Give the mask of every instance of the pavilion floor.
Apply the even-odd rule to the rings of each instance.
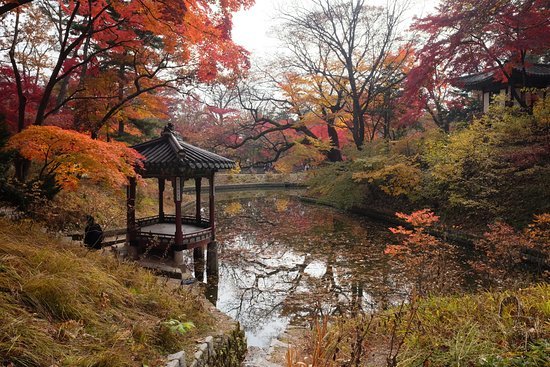
[[[170,235],[175,236],[176,223],[157,223],[152,225],[142,226],[140,230],[141,233],[154,233],[166,235]],[[181,226],[184,235],[199,232],[204,230],[205,228],[189,224],[182,224]]]

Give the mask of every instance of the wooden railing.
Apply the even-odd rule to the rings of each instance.
[[[154,216],[142,218],[136,221],[138,226],[137,239],[139,241],[162,245],[172,245],[175,238],[175,234],[170,234],[147,231],[143,231],[142,228],[151,225],[160,223],[175,223],[175,215],[164,215],[163,221],[161,222],[159,216]],[[183,233],[182,244],[185,245],[191,245],[203,241],[209,240],[212,236],[212,229],[209,222],[203,218],[197,223],[196,217],[184,216],[182,219],[181,224],[185,224],[194,225],[204,229],[190,233]]]
[[[141,227],[160,223],[175,223],[175,215],[164,215],[163,221],[161,222],[159,216],[152,216],[139,219],[136,222],[139,228]],[[197,222],[196,218],[191,216],[182,216],[181,224],[195,225],[202,228],[210,228],[210,223],[206,218],[201,218],[199,222]]]

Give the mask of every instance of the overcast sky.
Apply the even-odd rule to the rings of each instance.
[[[234,15],[233,38],[238,44],[243,46],[252,53],[252,63],[270,60],[270,55],[277,53],[278,45],[278,41],[273,33],[273,28],[278,11],[298,2],[306,4],[312,1],[304,0],[256,0],[256,4],[251,9],[239,12]],[[408,17],[419,16],[433,11],[439,0],[411,0],[411,9]],[[368,5],[385,5],[387,0],[370,0]]]

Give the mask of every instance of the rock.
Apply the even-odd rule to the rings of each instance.
[[[262,348],[258,347],[249,347],[247,355],[245,360],[243,363],[243,367],[282,367],[281,365],[273,363],[267,360],[268,354],[266,350]]]
[[[211,357],[215,354],[214,344],[213,339],[213,337],[209,336],[211,337],[207,337],[205,340],[207,346],[208,356]]]
[[[181,351],[176,353],[168,355],[167,358],[170,362],[172,360],[176,360],[180,361],[183,358],[185,358],[185,354],[184,351]]]
[[[169,363],[176,362],[178,363],[173,365],[173,366],[178,367],[186,367],[186,359],[184,350],[176,353],[168,355],[167,358],[169,362]],[[167,363],[167,367],[172,367],[172,365],[168,364]]]

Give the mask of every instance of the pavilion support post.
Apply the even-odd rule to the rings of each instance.
[[[216,228],[215,221],[215,200],[214,177],[214,172],[212,172],[209,178],[209,219],[211,230],[211,242],[215,241],[215,232]]]
[[[214,241],[207,244],[206,274],[207,278],[205,295],[210,302],[216,305],[218,297],[219,270],[218,257],[218,248],[217,243]]]
[[[195,278],[199,281],[203,281],[204,279],[204,267],[205,263],[204,248],[203,246],[200,246],[193,249],[193,254]]]
[[[163,178],[159,178],[158,181],[158,199],[159,211],[158,209],[159,217],[159,221],[162,223],[164,220],[164,201],[165,179]]]
[[[182,217],[181,204],[182,199],[183,183],[183,179],[180,177],[175,177],[173,181],[174,191],[175,213],[175,246],[179,247],[183,246]]]
[[[219,269],[218,266],[218,247],[216,242],[214,241],[207,244],[207,258],[206,265],[207,279],[210,279],[212,277],[217,277]]]
[[[206,284],[205,295],[210,302],[215,305],[217,304],[218,296],[219,283],[217,255],[217,243],[213,242],[208,244],[207,253],[207,271],[206,269],[207,276],[207,280]],[[215,255],[215,268],[212,266],[214,265],[212,262],[214,259]],[[214,252],[211,251],[214,249]]]
[[[129,177],[129,183],[127,187],[127,244],[129,245],[127,249],[129,256],[133,259],[137,259],[138,255],[137,242],[137,229],[135,217],[136,186],[137,186],[135,177]]]
[[[196,222],[200,227],[201,219],[201,183],[202,179],[201,177],[197,177],[196,179],[195,177],[195,182],[196,202]]]

